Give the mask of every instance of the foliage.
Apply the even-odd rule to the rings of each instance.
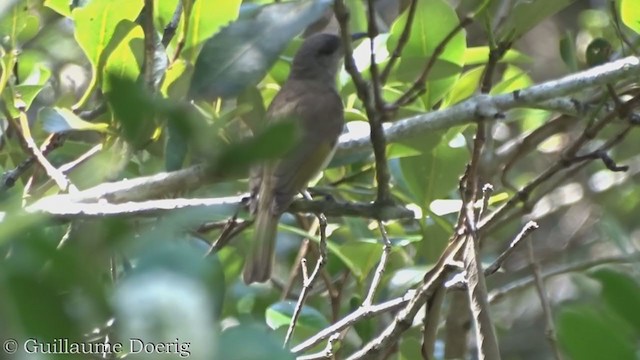
[[[531,237],[542,272],[577,262],[547,284],[559,350],[575,359],[637,358],[640,320],[636,254],[638,190],[633,181],[638,169],[637,105],[639,72],[546,101],[526,100],[489,117],[476,108],[472,120],[427,131],[409,131],[382,146],[391,182],[381,181],[379,165],[369,151],[348,151],[348,140],[311,189],[326,200],[307,201],[327,212],[327,262],[312,286],[303,285],[324,247],[315,215],[285,214],[279,227],[275,275],[271,284],[246,286],[239,277],[253,234],[247,210],[226,198],[247,192],[247,170],[255,164],[279,157],[293,145],[295,125],[284,123],[261,129],[266,107],[284,82],[302,33],[326,24],[334,0],[267,1],[247,0],[18,0],[0,3],[0,169],[0,340],[15,339],[22,353],[63,339],[76,344],[124,344],[105,358],[144,353],[132,339],[156,346],[149,357],[177,358],[186,350],[195,359],[288,359],[324,351],[344,359],[376,338],[401,312],[359,310],[409,297],[458,236],[473,238],[465,229],[465,204],[497,216],[475,234],[482,239],[481,261],[493,262],[529,218],[541,224]],[[563,68],[543,77],[560,77],[639,52],[640,12],[635,0],[617,0],[610,8],[592,9],[572,1],[462,1],[428,0],[395,2],[397,14],[378,5],[373,16],[379,34],[372,30],[367,1],[349,0],[350,24],[337,22],[352,32],[367,32],[375,38],[353,42],[354,61],[363,81],[380,87],[368,97],[345,69],[338,80],[350,137],[369,135],[368,121],[377,118],[399,127],[404,120],[475,103],[479,96],[512,95],[539,82],[545,60],[526,39],[543,23],[576,21],[578,26],[557,39],[542,39],[545,48],[555,48]],[[521,358],[528,346],[508,335],[509,325],[536,328],[535,338],[545,340],[538,297],[529,291],[492,300],[492,296],[531,273],[525,252],[518,250],[501,265],[505,271],[487,278],[493,319],[505,358]],[[410,359],[425,355],[421,314],[388,351],[389,358]],[[447,319],[434,344],[435,359],[450,356],[449,330],[466,340],[470,331],[453,328],[457,290],[448,293],[440,320]],[[347,329],[294,354],[290,350],[356,312],[363,311]],[[357,212],[396,206],[412,209],[415,217],[367,216]],[[163,186],[162,180],[178,174],[197,174],[201,163],[205,174]],[[86,189],[114,189],[108,196],[87,197]],[[550,357],[554,343],[535,350],[535,358]],[[392,206],[379,199],[379,186],[388,187]],[[281,347],[292,321],[296,327],[288,347]],[[153,186],[134,184],[158,173]],[[308,289],[309,295],[298,310],[295,301]],[[494,193],[477,191],[485,183],[493,183]],[[298,254],[307,258],[304,277]],[[620,172],[617,163],[631,165],[626,173]],[[69,358],[87,358],[87,354],[67,354]],[[232,232],[232,242],[217,247]],[[338,203],[330,214],[326,202]],[[589,263],[600,254],[613,256]],[[463,23],[470,10],[472,26]],[[477,182],[473,192],[467,177]],[[473,140],[485,134],[484,144]]]

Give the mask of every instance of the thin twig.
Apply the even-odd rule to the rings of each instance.
[[[483,186],[482,191],[482,204],[480,209],[479,210],[478,215],[478,219],[482,218],[485,212],[488,207],[489,201],[494,189],[492,185],[488,183],[487,183]]]
[[[449,32],[441,42],[437,45],[419,76],[410,88],[393,103],[390,108],[395,109],[407,105],[413,102],[424,93],[426,80],[438,58],[444,51],[451,40],[461,31],[473,22],[473,16],[466,16],[460,21],[458,25]]]
[[[326,347],[321,351],[317,353],[308,355],[298,356],[296,360],[313,360],[328,359],[332,359],[334,355],[333,351],[334,345],[340,339],[341,335],[340,333],[336,333],[328,339]]]
[[[415,295],[415,290],[409,290],[406,294],[401,297],[390,300],[376,305],[372,305],[368,307],[359,307],[354,311],[337,322],[324,329],[290,350],[295,354],[298,354],[311,348],[318,344],[324,340],[341,331],[348,328],[352,325],[359,321],[379,315],[383,313],[394,311],[407,304]]]
[[[405,25],[397,43],[396,46],[392,52],[387,64],[383,70],[380,77],[381,84],[385,84],[395,64],[399,59],[405,46],[410,38],[411,30],[415,16],[418,0],[411,0],[408,11],[407,18]]]
[[[423,319],[422,339],[421,350],[422,358],[426,360],[434,359],[434,353],[438,330],[440,323],[440,314],[447,290],[445,287],[440,287],[435,293],[433,297],[429,299],[425,304],[425,315]]]
[[[302,263],[303,279],[303,287],[293,312],[292,318],[287,331],[283,345],[286,349],[290,341],[292,336],[304,303],[320,271],[326,263],[327,259],[327,247],[326,230],[327,222],[326,217],[322,214],[318,214],[320,236],[319,253],[317,261],[313,272],[309,275],[306,265],[306,261]]]
[[[78,191],[78,190],[66,177],[62,172],[57,169],[48,161],[39,148],[32,137],[31,134],[25,108],[21,108],[19,111],[19,117],[21,129],[20,133],[32,155],[43,168],[49,177],[54,180],[57,186],[64,192],[74,193]]]
[[[463,247],[464,243],[461,238],[455,237],[449,244],[437,262],[425,277],[425,281],[419,286],[414,295],[404,308],[398,312],[393,321],[377,336],[349,357],[348,360],[377,358],[388,351],[399,339],[404,332],[411,327],[412,322],[418,311],[435,293],[442,285],[449,274],[452,270],[451,263],[456,257]]]
[[[498,360],[501,358],[494,326],[491,319],[486,282],[479,257],[480,242],[478,237],[474,212],[472,203],[468,203],[462,211],[466,211],[466,224],[469,235],[466,240],[466,249],[464,258],[467,288],[470,302],[470,308],[475,324],[478,359],[484,359]]]
[[[500,254],[493,263],[484,270],[485,276],[488,276],[493,274],[501,268],[507,258],[515,251],[519,244],[531,234],[534,230],[538,229],[538,224],[533,221],[528,221],[524,226],[514,239],[513,239],[509,245],[509,247]]]
[[[144,34],[144,50],[143,78],[147,87],[151,92],[155,92],[155,85],[154,76],[156,52],[155,42],[157,37],[153,21],[154,21],[154,0],[144,0],[144,5],[141,17],[142,26]]]
[[[581,272],[598,266],[610,264],[624,264],[635,263],[640,260],[640,252],[635,252],[635,253],[598,258],[558,267],[542,274],[543,279],[574,272]],[[528,277],[514,282],[495,290],[492,290],[489,295],[489,299],[490,303],[496,303],[512,292],[524,289],[534,284],[535,280],[532,275]]]
[[[348,24],[349,20],[349,14],[343,0],[334,0],[334,12],[339,24],[345,53],[345,69],[351,77],[355,86],[358,97],[363,103],[370,125],[370,141],[372,145],[375,159],[376,169],[377,192],[376,203],[387,204],[391,202],[391,198],[389,186],[390,179],[390,175],[386,159],[386,142],[384,130],[382,124],[386,113],[377,111],[375,100],[370,87],[358,71],[353,58],[353,51],[350,32]]]
[[[381,235],[383,243],[382,254],[379,262],[376,269],[370,286],[366,297],[362,304],[362,306],[366,307],[371,305],[377,289],[382,279],[385,269],[388,258],[391,251],[391,243],[388,237],[384,224],[380,221],[378,221],[378,225]]]
[[[64,174],[67,175],[74,169],[87,161],[100,152],[103,148],[103,144],[97,144],[74,160],[67,163],[59,167],[58,170]],[[41,185],[30,193],[32,197],[38,197],[45,193],[52,185],[54,183],[50,180]]]
[[[175,35],[182,13],[182,0],[177,2],[176,10],[175,9],[171,20],[164,29],[161,41],[162,45],[166,48],[169,44]]]
[[[535,282],[537,292],[540,300],[544,315],[545,321],[545,333],[552,349],[556,360],[562,360],[562,357],[556,335],[552,312],[550,303],[546,293],[544,282],[539,264],[535,259],[532,240],[527,241],[528,253],[531,268]]]
[[[592,139],[607,125],[615,120],[618,115],[618,111],[614,110],[602,119],[598,120],[594,124],[583,131],[577,139],[564,149],[560,159],[523,187],[518,192],[499,208],[481,220],[479,227],[484,231],[489,228],[495,225],[498,220],[503,217],[505,213],[513,208],[520,202],[524,200],[541,184],[549,179],[561,170],[565,169],[574,163],[577,151],[586,143]],[[631,109],[640,104],[640,96],[637,96],[624,103],[624,106]]]

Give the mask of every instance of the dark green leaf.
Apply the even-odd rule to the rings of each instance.
[[[576,47],[573,34],[568,31],[562,38],[559,45],[560,49],[560,54],[563,61],[570,71],[574,72],[578,70],[578,62],[577,58]]]
[[[499,30],[497,38],[501,41],[512,41],[519,38],[540,22],[568,6],[576,0],[539,0],[533,1],[523,0],[513,1],[513,7],[508,13],[508,17],[503,25]]]
[[[286,350],[282,348],[282,341],[276,338],[275,334],[261,327],[255,326],[240,325],[227,329],[222,333],[218,343],[217,355],[213,357],[214,359],[237,360],[292,360],[296,357]]]
[[[321,16],[332,2],[328,0],[315,0],[313,1],[276,3],[264,6],[259,12],[249,19],[241,19],[228,26],[206,42],[196,62],[189,94],[191,98],[206,99],[210,100],[220,97],[234,97],[247,87],[258,83],[274,63],[289,41],[311,23]]]
[[[338,246],[336,250],[337,254],[358,280],[363,281],[368,276],[370,271],[374,268],[379,260],[382,253],[382,245],[375,241],[352,241]]]
[[[116,121],[120,124],[124,138],[137,149],[138,149],[149,143],[151,137],[155,128],[155,124],[153,120],[153,115],[155,111],[155,107],[153,102],[143,87],[139,83],[134,82],[130,79],[113,76],[109,76],[110,92],[106,94],[108,102],[114,113]]]
[[[640,309],[637,304],[640,304],[640,285],[633,279],[627,275],[610,269],[599,269],[590,275],[602,284],[602,295],[604,300],[611,308],[615,312],[623,319],[633,325],[640,335]]]
[[[214,173],[235,173],[246,169],[252,164],[258,162],[277,158],[283,155],[291,148],[295,141],[296,135],[296,126],[291,122],[284,121],[267,127],[262,133],[239,143],[231,144],[226,147],[214,163],[215,168]]]
[[[588,360],[615,359],[620,360],[629,360],[636,359],[634,342],[631,338],[627,338],[622,330],[617,326],[617,322],[605,313],[599,312],[589,306],[572,306],[562,310],[558,317],[558,340],[571,359]]]
[[[266,309],[265,316],[266,322],[269,327],[275,330],[284,326],[289,326],[295,309],[295,302],[291,301],[282,301],[272,305]],[[306,305],[302,307],[298,320],[298,325],[300,325],[315,329],[319,331],[330,325],[327,320],[321,312],[310,306]]]

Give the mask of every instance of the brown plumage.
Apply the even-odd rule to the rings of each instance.
[[[298,127],[298,137],[293,148],[279,160],[263,164],[252,169],[250,179],[250,190],[252,197],[251,210],[255,215],[255,235],[250,255],[245,264],[243,278],[246,283],[269,281],[271,275],[278,221],[295,196],[306,187],[309,181],[326,166],[332,155],[344,124],[343,105],[335,86],[335,82],[339,61],[342,55],[340,38],[330,34],[318,34],[310,37],[304,41],[293,60],[290,75],[270,105],[265,119],[270,122],[291,118]]]

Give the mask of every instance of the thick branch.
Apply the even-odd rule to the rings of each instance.
[[[67,221],[79,218],[106,217],[157,217],[178,209],[200,209],[209,213],[223,216],[231,216],[239,206],[243,206],[244,195],[216,198],[173,199],[151,200],[140,202],[130,202],[115,203],[104,201],[97,201],[89,203],[73,201],[74,195],[57,195],[44,198],[27,207],[28,212],[48,215],[58,220]],[[312,201],[299,199],[293,202],[288,211],[294,213],[301,212],[318,214],[323,213],[329,216],[350,216],[381,220],[404,219],[414,218],[413,212],[401,206],[389,205],[374,203],[340,203],[333,201]]]
[[[489,118],[510,109],[526,107],[535,107],[539,104],[553,99],[582,91],[586,89],[617,81],[640,73],[640,57],[628,57],[599,66],[558,79],[546,82],[524,89],[510,93],[492,96],[484,95],[479,95],[446,109],[419,115],[401,120],[395,122],[384,131],[388,143],[403,139],[422,136],[427,133],[437,130],[442,130],[472,122],[479,115]],[[368,149],[370,139],[365,134],[348,134],[341,136],[337,156],[361,151]]]

